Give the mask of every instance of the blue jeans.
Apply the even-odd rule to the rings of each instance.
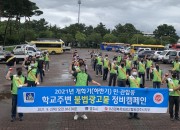
[[[17,105],[17,95],[13,94],[12,94],[12,104],[11,117],[14,118],[16,117]],[[21,118],[23,117],[23,113],[18,113],[20,119]]]
[[[161,82],[155,82],[157,81],[153,82],[153,88],[160,88]]]

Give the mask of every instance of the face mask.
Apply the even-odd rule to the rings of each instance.
[[[124,67],[124,64],[121,64],[122,67]]]
[[[22,71],[18,71],[17,74],[19,76],[23,75],[22,74]]]
[[[143,62],[143,60],[140,61]]]
[[[159,66],[156,66],[156,69],[159,69]]]
[[[31,64],[30,66],[34,67],[35,64]]]
[[[137,76],[137,72],[132,72],[133,77],[134,76]]]

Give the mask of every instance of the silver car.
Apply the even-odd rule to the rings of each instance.
[[[158,56],[164,51],[155,51],[155,52],[151,58],[153,59],[151,60],[158,61]]]

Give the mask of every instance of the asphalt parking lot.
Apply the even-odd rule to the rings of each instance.
[[[33,130],[75,130],[125,130],[123,129],[129,130],[133,129],[134,130],[143,130],[150,129],[169,130],[171,129],[176,130],[180,130],[180,122],[176,121],[173,122],[169,120],[169,113],[163,114],[139,114],[141,120],[128,120],[128,113],[87,113],[88,120],[82,120],[74,121],[73,119],[74,113],[55,113],[33,114],[24,114],[24,119],[21,123],[20,121],[10,122],[11,101],[10,96],[10,81],[5,81],[5,65],[0,63],[0,122],[0,130]],[[45,81],[39,86],[70,86],[74,85],[73,79],[69,73],[68,68],[69,70],[69,64],[71,63],[72,55],[70,52],[65,52],[64,54],[51,56],[50,71],[46,72]],[[86,60],[86,62],[88,65],[88,72],[92,77],[95,80],[99,82],[104,86],[108,85],[107,81],[102,82],[102,77],[96,77],[95,74],[90,65],[90,50],[86,49],[78,49],[79,56]],[[171,69],[171,65],[167,64],[160,64],[160,68],[162,69],[164,74]],[[112,58],[115,52],[103,52],[103,54],[108,53],[109,57]],[[152,88],[152,82],[147,81],[145,86]],[[160,86],[162,87],[166,87],[166,83]]]

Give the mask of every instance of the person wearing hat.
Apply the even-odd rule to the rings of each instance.
[[[167,82],[165,83],[167,83],[167,87],[169,88],[169,108],[170,120],[173,121],[174,121],[175,118],[176,120],[180,121],[179,114],[179,103],[180,89],[179,85],[180,87],[180,82],[177,78],[177,73],[172,73],[172,78],[168,77],[168,74],[165,75],[163,79],[163,83]],[[175,113],[173,109],[175,108]]]
[[[88,83],[91,82],[94,84],[98,85],[99,87],[101,84],[93,80],[92,80],[91,76],[87,73],[85,72],[86,68],[85,64],[81,63],[80,64],[80,71],[78,72],[74,72],[73,75],[76,79],[75,82],[76,80],[75,86],[80,87],[84,87],[88,86]],[[87,120],[88,118],[85,113],[82,113],[81,116],[82,119]],[[75,113],[74,118],[74,120],[77,120],[79,117],[80,113]]]
[[[177,79],[179,79],[180,65],[180,63],[178,57],[176,57],[174,62],[173,63],[173,69],[172,69],[177,75]]]

